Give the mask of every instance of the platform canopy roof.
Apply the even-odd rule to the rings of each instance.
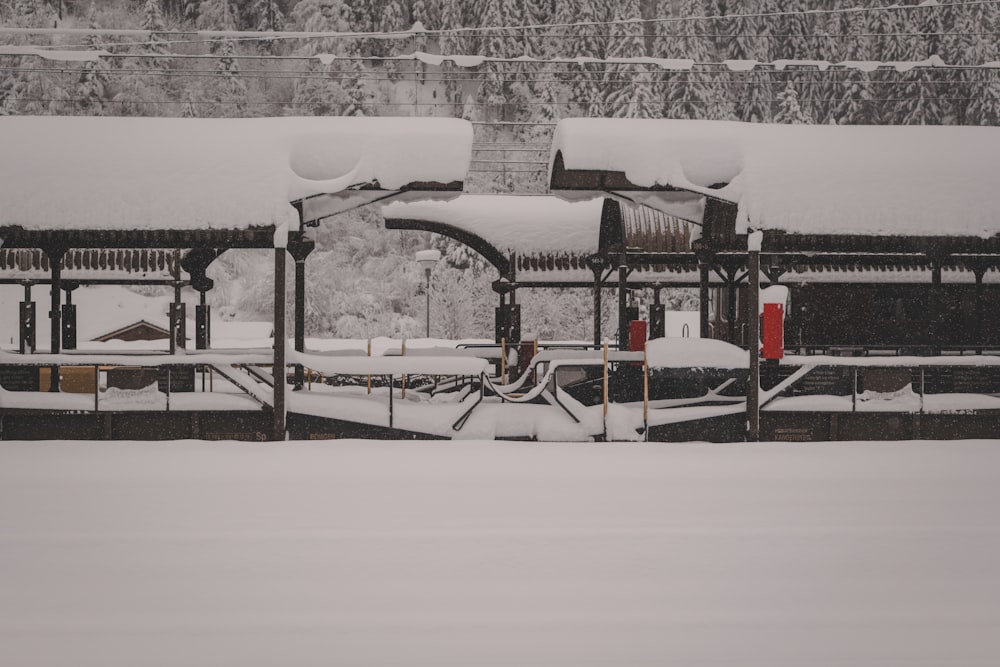
[[[471,160],[472,127],[461,119],[333,117],[232,119],[48,117],[0,117],[0,229],[18,227],[27,230],[239,230],[257,227],[296,229],[300,219],[294,205],[301,203],[305,223],[392,195],[460,192]]]
[[[503,275],[520,282],[546,284],[593,283],[593,273],[586,263],[587,257],[604,252],[618,252],[608,246],[618,246],[627,241],[636,250],[658,249],[671,255],[672,266],[638,265],[629,282],[680,282],[692,280],[695,259],[690,250],[687,225],[657,212],[606,199],[592,199],[575,202],[549,196],[519,195],[470,195],[444,201],[394,202],[382,207],[387,228],[429,231],[453,238],[479,253]]]
[[[997,175],[1000,171],[1000,127],[783,125],[712,121],[609,119],[565,119],[558,123],[553,140],[550,168],[551,192],[571,198],[618,193],[685,218],[674,209],[693,206],[709,197],[736,205],[735,232],[744,233],[748,227],[797,234],[933,237],[948,236],[990,238],[1000,233],[1000,198],[997,191]]]

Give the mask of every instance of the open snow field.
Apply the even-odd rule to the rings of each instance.
[[[0,666],[280,665],[563,666],[691,665],[776,667],[814,665],[996,666],[1000,656],[1000,441],[804,444],[585,444],[334,441],[311,443],[1,443],[0,448]]]

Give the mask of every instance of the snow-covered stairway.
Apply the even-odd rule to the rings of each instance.
[[[269,376],[256,369],[251,372],[242,367],[223,365],[217,365],[212,368],[220,375],[263,406],[273,407],[273,380],[268,384]]]

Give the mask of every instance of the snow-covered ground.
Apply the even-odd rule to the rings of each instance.
[[[0,665],[41,665],[268,665],[615,665],[789,665],[996,665],[1000,660],[1000,519],[1000,442],[668,445],[330,441],[310,443],[2,443],[0,456]]]

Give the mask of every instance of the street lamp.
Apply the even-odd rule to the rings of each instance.
[[[430,276],[433,268],[441,258],[440,250],[432,249],[422,250],[416,252],[416,260],[424,270],[426,281],[425,289],[426,297],[426,337],[430,339]]]

